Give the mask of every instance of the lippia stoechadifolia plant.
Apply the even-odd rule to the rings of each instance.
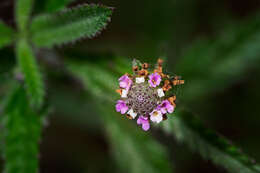
[[[167,120],[167,113],[171,114],[176,106],[175,101],[177,96],[172,92],[172,87],[177,85],[184,84],[184,80],[180,80],[178,76],[173,77],[168,75],[164,74],[162,70],[162,66],[163,60],[158,58],[157,66],[151,73],[150,71],[148,63],[138,64],[136,60],[134,60],[133,65],[133,75],[126,74],[119,78],[119,83],[120,89],[117,90],[121,97],[121,99],[117,101],[116,107],[116,111],[126,115],[130,119],[135,119],[138,115],[137,124],[142,125],[142,130],[147,131],[150,127],[150,121],[155,123],[159,123],[163,120]]]
[[[205,90],[213,92],[226,87],[237,79],[250,63],[244,57],[249,57],[254,63],[259,57],[259,33],[257,29],[260,25],[259,18],[239,27],[239,31],[226,34],[210,47],[208,42],[202,42],[187,52],[176,67],[179,74],[185,77],[186,83],[178,76],[167,75],[162,69],[164,64],[162,59],[157,60],[154,70],[149,64],[127,58],[110,55],[97,54],[93,56],[76,50],[68,50],[64,49],[60,52],[53,49],[73,43],[85,38],[92,38],[102,31],[109,23],[112,12],[112,8],[101,5],[93,5],[83,4],[66,9],[66,5],[74,0],[46,0],[43,6],[40,1],[26,0],[16,0],[15,5],[15,17],[16,25],[15,29],[0,21],[0,49],[4,50],[8,45],[8,56],[1,57],[0,70],[0,153],[2,157],[0,161],[4,166],[0,166],[7,173],[35,173],[39,171],[39,159],[41,155],[39,144],[45,121],[50,108],[61,105],[61,110],[67,112],[73,102],[77,103],[75,107],[84,110],[84,115],[92,111],[85,108],[85,102],[79,99],[64,99],[66,94],[75,92],[74,88],[69,92],[60,94],[59,88],[49,96],[52,85],[48,83],[48,74],[52,74],[70,79],[76,83],[81,92],[81,98],[92,100],[96,118],[91,116],[91,120],[101,119],[102,125],[97,125],[103,136],[108,138],[111,149],[111,156],[117,164],[118,169],[114,172],[147,173],[173,172],[174,166],[169,156],[169,149],[157,141],[151,134],[155,128],[160,136],[163,133],[173,138],[182,145],[188,146],[192,151],[196,152],[206,159],[232,173],[260,173],[260,167],[237,147],[233,145],[225,138],[205,127],[201,121],[188,111],[176,95],[176,89],[177,85],[188,86],[182,90],[186,100],[193,101],[204,96]],[[222,48],[225,48],[225,53],[219,53],[221,57],[226,55],[225,63],[212,64],[208,57],[217,55]],[[209,73],[203,75],[198,64],[198,57],[204,61],[199,62],[203,69],[208,68]],[[135,119],[145,132],[138,128],[133,121],[126,121],[126,117],[130,119]],[[14,62],[6,66],[1,64],[6,59],[13,59]],[[59,62],[58,72],[52,69],[57,69],[53,62]],[[193,75],[195,70],[199,74],[199,81]],[[226,42],[226,35],[232,38],[230,42]],[[194,94],[192,88],[197,88],[201,89]],[[73,109],[71,114],[75,115],[77,110]],[[77,106],[80,101],[84,102],[81,106]],[[56,93],[61,99],[54,98]],[[218,81],[218,85],[214,85],[214,81]],[[166,63],[168,58],[163,58]]]

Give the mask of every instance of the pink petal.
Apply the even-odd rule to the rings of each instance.
[[[122,80],[119,84],[121,88],[126,88],[127,86],[127,82],[123,81]]]
[[[116,111],[119,112],[120,112],[121,108],[121,105],[117,104],[116,105]]]
[[[128,76],[124,75],[120,77],[119,80],[119,81],[126,80],[124,79]]]
[[[116,111],[119,112],[120,112],[122,105],[124,102],[123,100],[118,100],[116,106]]]
[[[155,87],[159,85],[161,81],[161,77],[158,73],[154,73],[150,75],[149,76],[149,82],[151,87]],[[154,80],[155,82],[156,83],[153,82]]]
[[[140,115],[138,119],[137,118],[137,123],[138,125],[142,124],[142,121]]]
[[[165,108],[161,108],[160,110],[162,114],[166,114],[167,112]]]
[[[137,124],[141,124],[149,122],[148,121],[148,117],[140,116],[139,117],[137,121]]]
[[[160,78],[156,80],[156,85],[158,86],[160,84],[161,80],[161,78]]]
[[[119,78],[119,82],[120,80],[119,84],[121,88],[125,88],[125,89],[129,90],[130,87],[132,83],[132,81],[127,75],[123,75],[123,76]]]
[[[126,88],[128,90],[129,90],[132,84],[132,80],[130,79],[129,78],[128,85]]]
[[[151,87],[156,87],[156,86],[150,79],[149,82]]]
[[[127,112],[128,108],[125,104],[121,109],[121,114],[125,114]]]
[[[145,123],[142,124],[142,129],[145,131],[149,130],[150,126],[149,122]]]
[[[172,105],[168,105],[167,109],[168,113],[172,113],[174,111],[174,107]]]

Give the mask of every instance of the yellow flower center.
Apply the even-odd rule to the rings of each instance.
[[[157,116],[159,114],[158,111],[155,111],[153,114],[153,116]]]

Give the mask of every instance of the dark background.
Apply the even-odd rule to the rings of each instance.
[[[55,48],[60,54],[64,54],[67,50],[76,49],[94,53],[108,53],[131,58],[137,58],[153,63],[160,55],[168,56],[167,71],[172,73],[177,72],[182,72],[182,70],[176,70],[187,50],[199,40],[210,40],[209,44],[214,42],[231,25],[241,23],[258,14],[260,9],[260,0],[221,0],[217,1],[199,0],[171,0],[158,1],[120,0],[82,1],[71,2],[70,6],[85,3],[98,3],[115,7],[111,22],[103,33],[92,39],[83,40],[77,43]],[[101,172],[117,172],[116,164],[112,158],[110,147],[104,132],[104,128],[99,118],[99,114],[93,106],[91,100],[82,103],[81,99],[82,92],[76,81],[69,77],[55,78],[51,73],[46,77],[48,100],[54,108],[46,123],[41,142],[40,169],[42,173],[53,173],[60,172],[64,173]],[[260,140],[259,136],[260,128],[260,114],[259,106],[260,94],[259,90],[260,86],[260,63],[249,67],[230,85],[216,92],[211,93],[199,98],[187,96],[186,89],[180,91],[183,103],[199,116],[206,125],[215,130],[229,139],[246,153],[260,163]],[[167,136],[160,138],[157,133],[153,132],[155,137],[169,149],[169,153],[177,173],[188,173],[193,172],[204,173],[208,172],[225,173],[224,169],[214,165],[209,161],[205,161],[199,155],[192,152],[184,145],[176,143],[174,139]],[[14,1],[10,0],[0,0],[0,18],[7,24],[15,28],[13,13]],[[189,85],[189,79],[192,75],[184,71],[181,75],[186,81],[186,85]],[[40,13],[41,3],[36,1],[34,14]],[[204,69],[198,66],[199,74],[206,74],[209,67]],[[212,66],[221,59],[226,57],[220,56],[212,60]],[[12,46],[0,52],[10,52]],[[196,64],[201,60],[198,55]],[[217,53],[221,55],[221,48]]]

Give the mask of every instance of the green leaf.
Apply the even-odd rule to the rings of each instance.
[[[82,62],[70,62],[69,67],[72,72],[77,76],[81,77],[82,82],[85,84],[86,88],[91,90],[92,93],[97,97],[102,98],[109,101],[114,101],[116,98],[115,90],[117,86],[115,82],[112,81],[116,81],[116,77],[112,75],[108,72],[96,64],[93,64],[85,62],[84,65],[79,64]],[[89,75],[91,74],[96,74],[94,75]]]
[[[68,65],[70,71],[77,77],[82,81],[86,89],[92,93],[95,98],[96,104],[101,112],[101,116],[104,121],[105,126],[107,134],[110,140],[115,158],[121,170],[120,172],[127,172],[138,173],[149,172],[153,173],[166,172],[171,172],[171,169],[165,149],[161,145],[151,138],[151,136],[134,125],[127,119],[116,112],[114,107],[116,95],[114,90],[116,87],[117,76],[113,74],[106,69],[106,64],[96,64],[85,62],[69,62]],[[121,59],[117,59],[118,62],[122,63]],[[131,62],[129,65],[131,66]]]
[[[3,118],[3,122],[4,128],[2,132],[4,135],[4,150],[5,168],[5,172],[10,173],[33,173],[38,172],[38,154],[39,150],[38,143],[41,135],[42,119],[39,115],[32,111],[28,102],[25,92],[23,88],[17,84],[11,91],[11,94],[8,96],[6,104],[4,108]]]
[[[13,29],[4,24],[1,20],[0,22],[0,48],[4,47],[5,46],[10,45],[14,39],[14,33]]]
[[[24,39],[18,41],[16,52],[19,66],[25,78],[26,90],[27,93],[30,98],[30,103],[31,101],[32,105],[38,108],[42,105],[44,97],[44,86],[41,74],[32,50],[32,49]]]
[[[27,30],[27,29],[29,22],[30,17],[32,10],[33,4],[33,0],[17,0],[16,2],[16,6],[15,10],[16,14],[16,19],[17,25],[19,29],[20,30],[24,32],[28,31]]]
[[[178,110],[174,114],[176,115],[167,119],[169,120],[163,122],[163,127],[165,131],[169,133],[174,135],[177,140],[186,144],[193,150],[197,152],[202,155],[204,159],[211,160],[216,164],[221,166],[228,170],[229,172],[234,173],[260,173],[259,165],[255,164],[253,160],[249,159],[249,157],[241,152],[238,148],[233,145],[223,137],[217,134],[213,131],[209,129],[204,127],[201,122],[190,113],[184,110]]]
[[[40,15],[34,18],[31,25],[32,39],[33,43],[39,47],[49,47],[70,42],[74,42],[79,39],[92,37],[103,30],[107,24],[110,20],[110,17],[112,13],[112,9],[104,6],[92,5],[83,5],[69,9],[66,9],[57,13]]]

